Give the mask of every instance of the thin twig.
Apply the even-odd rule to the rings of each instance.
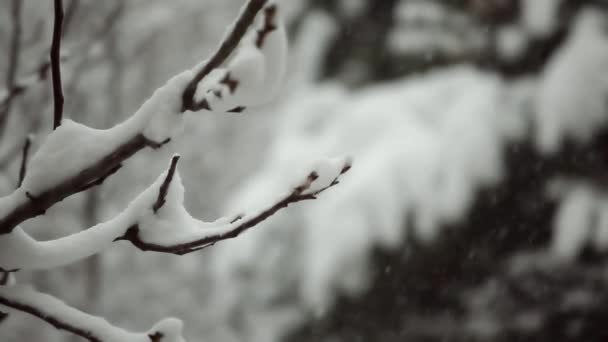
[[[62,27],[64,15],[62,0],[54,0],[54,16],[55,16],[52,41],[50,53],[54,103],[54,114],[53,129],[56,129],[60,125],[63,114],[64,97],[62,87],[60,61],[60,48],[62,32]]]
[[[249,0],[242,10],[240,15],[232,26],[231,30],[215,52],[205,65],[200,69],[185,89],[182,95],[182,113],[188,110],[195,111],[203,109],[202,104],[197,102],[194,97],[199,83],[204,78],[213,70],[221,66],[236,48],[241,40],[244,36],[249,28],[253,23],[257,14],[269,0]]]
[[[31,136],[28,136],[25,141],[22,152],[22,156],[20,168],[19,173],[18,187],[21,187],[27,171],[27,165],[29,152],[31,145],[32,140]]]
[[[160,187],[158,196],[156,201],[153,206],[154,213],[157,213],[159,209],[163,206],[166,200],[166,196],[167,196],[170,185],[173,179],[180,156],[178,155],[174,155],[171,160],[170,166],[164,181],[163,182]]]

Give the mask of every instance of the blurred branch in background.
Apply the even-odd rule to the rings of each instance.
[[[6,123],[10,114],[14,95],[22,91],[21,87],[16,85],[16,77],[19,67],[22,27],[22,17],[21,13],[22,9],[22,0],[11,0],[11,14],[12,26],[10,44],[8,51],[8,64],[6,74],[5,86],[6,88],[6,97],[0,104],[0,138],[4,137],[4,132],[6,128]]]

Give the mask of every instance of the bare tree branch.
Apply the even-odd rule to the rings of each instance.
[[[27,165],[29,152],[31,145],[32,140],[31,136],[28,136],[25,140],[24,146],[23,146],[21,163],[19,173],[18,186],[19,188],[22,184],[24,179],[27,171]]]
[[[14,0],[11,2],[12,32],[9,54],[9,65],[7,75],[6,86],[10,89],[15,82],[19,62],[22,30],[22,1],[18,0]]]
[[[157,213],[159,209],[163,206],[166,201],[166,197],[168,192],[169,187],[173,179],[177,165],[177,163],[179,160],[179,155],[173,156],[171,161],[170,166],[165,179],[160,187],[158,196],[153,208],[154,213]]]
[[[60,49],[62,32],[62,28],[64,16],[62,0],[54,0],[54,18],[55,16],[52,41],[50,53],[50,58],[52,75],[54,106],[54,116],[53,129],[56,129],[60,125],[63,114],[64,97],[63,94],[61,78],[60,55]]]
[[[21,80],[16,80],[5,90],[1,99],[0,100],[0,113],[6,111],[6,109],[14,99],[16,97],[22,94],[26,91],[32,86],[41,82],[47,79],[49,73],[50,67],[50,61],[45,60],[33,71],[31,75]],[[61,59],[65,59],[64,55]]]
[[[51,66],[51,62],[48,57],[44,57],[38,67],[33,70],[30,75],[20,80],[15,78],[11,85],[7,87],[0,97],[0,116],[11,101],[18,96],[26,92],[31,87],[47,79]],[[74,14],[78,7],[79,0],[72,0],[67,8],[61,33],[63,38],[68,30],[68,25],[73,20]],[[92,38],[87,41],[87,47],[83,49],[86,51],[90,50],[91,46],[97,42],[106,30],[105,28],[94,33]],[[33,44],[41,33],[37,33],[38,31],[42,32],[44,26],[41,21],[36,27],[34,37],[30,39],[33,42],[24,42],[27,44]],[[69,57],[65,54],[60,54],[60,61],[64,61]],[[116,12],[112,11],[111,16]],[[20,3],[22,1],[16,0]]]
[[[247,31],[254,21],[257,14],[269,0],[249,0],[242,10],[240,15],[231,27],[231,31],[227,34],[225,39],[221,43],[216,51],[198,72],[185,89],[182,96],[182,112],[189,110],[194,111],[198,111],[202,109],[208,109],[208,104],[195,101],[195,95],[199,82],[209,74],[213,70],[221,66],[236,48],[244,36]]]

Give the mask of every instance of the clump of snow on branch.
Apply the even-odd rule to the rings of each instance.
[[[138,135],[142,135],[154,144],[160,144],[177,135],[183,129],[184,121],[184,116],[179,113],[181,102],[181,92],[192,78],[193,72],[188,70],[175,76],[154,92],[150,98],[143,104],[135,114],[125,121],[109,129],[95,129],[65,118],[59,127],[48,135],[34,155],[29,163],[28,171],[21,187],[9,195],[0,198],[0,216],[4,216],[26,201],[34,200],[37,195],[75,176],[93,162],[98,161],[108,155],[118,147]]]
[[[280,6],[271,0],[262,11],[261,18],[255,26],[240,43],[232,58],[224,68],[218,68],[202,80],[197,90],[197,98],[206,100],[212,110],[220,112],[227,111],[240,107],[258,106],[267,103],[275,97],[281,86],[286,69],[287,51],[287,36],[280,12]]]
[[[608,42],[603,31],[603,21],[602,14],[590,9],[582,11],[576,19],[572,34],[548,64],[542,75],[537,98],[536,112],[538,117],[538,143],[541,149],[546,152],[554,152],[558,149],[564,138],[572,138],[583,141],[592,137],[596,128],[606,122],[606,94],[608,94],[608,73],[602,72],[608,68]]]

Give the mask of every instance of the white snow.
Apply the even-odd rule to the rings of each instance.
[[[520,26],[514,25],[509,25],[499,29],[496,39],[497,39],[497,45],[498,51],[502,57],[508,60],[512,60],[520,56],[525,50],[527,42],[527,37],[524,30]]]
[[[396,23],[388,37],[389,46],[393,52],[412,55],[425,55],[435,53],[440,53],[450,55],[460,55],[471,50],[476,50],[481,42],[482,34],[473,28],[468,18],[457,10],[449,10],[433,1],[400,1],[394,13]]]
[[[13,286],[4,286],[0,287],[0,297],[8,300],[35,308],[46,317],[57,319],[79,329],[89,332],[95,337],[102,341],[125,342],[150,342],[148,334],[158,332],[163,334],[162,342],[182,342],[186,341],[181,337],[182,322],[173,318],[165,319],[156,324],[149,332],[141,333],[136,333],[127,331],[114,326],[104,319],[87,314],[71,307],[67,305],[63,302],[51,296],[36,291],[29,287],[21,285],[15,285]],[[13,309],[0,305],[4,311],[13,312]]]
[[[249,336],[257,336],[257,331],[264,330],[264,336],[279,336],[284,328],[276,325],[255,326],[255,322],[276,316],[280,312],[322,312],[330,306],[337,292],[355,293],[365,287],[367,259],[372,248],[378,246],[395,247],[408,234],[426,242],[438,235],[440,224],[456,221],[464,216],[478,188],[500,180],[502,148],[508,140],[522,133],[524,116],[509,108],[515,104],[503,95],[509,91],[500,79],[464,67],[350,93],[337,85],[328,84],[301,91],[279,108],[284,117],[276,129],[278,135],[259,171],[234,196],[229,208],[250,207],[274,191],[276,184],[289,183],[285,179],[317,155],[352,155],[356,162],[350,174],[320,201],[310,202],[277,216],[263,227],[214,250],[214,275],[221,280],[217,289],[236,297],[232,309],[241,312],[250,322]],[[269,307],[249,306],[245,297],[256,288],[265,288],[277,297],[286,291],[296,291],[296,302]],[[251,277],[246,284],[241,284],[242,270],[250,270]],[[414,223],[410,230],[403,229],[407,214]],[[295,266],[294,271],[281,271]],[[295,289],[287,284],[299,284]]]
[[[139,228],[139,236],[142,241],[158,245],[169,246],[195,241],[229,232],[273,205],[284,197],[290,194],[291,190],[281,197],[275,196],[270,203],[258,204],[258,209],[249,213],[236,222],[231,223],[233,217],[221,218],[213,222],[205,222],[192,217],[184,207],[184,188],[178,171],[176,170],[167,192],[164,205],[155,214],[153,207],[158,197],[159,190],[165,179],[168,171],[160,175],[157,180],[132,201],[123,212],[109,220],[72,235],[49,241],[36,241],[18,227],[10,234],[0,235],[0,266],[4,269],[46,269],[61,266],[80,260],[108,249],[116,238],[120,237],[132,226],[137,224]],[[350,160],[342,159],[320,160],[306,175],[313,171],[319,176],[302,194],[312,194],[331,184],[340,174],[345,165],[350,165]],[[307,184],[306,178],[300,179],[296,186]]]
[[[597,224],[595,233],[591,237],[591,241],[594,247],[598,250],[603,251],[608,250],[608,198],[597,198],[596,207],[597,205],[597,210],[596,214],[597,220],[596,224]]]
[[[269,1],[265,8],[276,6],[277,12],[272,23],[277,28],[266,36],[261,47],[256,47],[256,38],[259,32],[264,28],[265,20],[261,20],[248,33],[239,44],[239,46],[225,68],[219,69],[214,73],[207,75],[199,85],[196,98],[200,100],[206,99],[210,106],[212,111],[223,112],[241,106],[248,107],[266,104],[275,97],[283,83],[286,68],[287,54],[287,37],[281,14],[281,7],[273,1]],[[229,75],[231,80],[236,81],[237,85],[233,92],[228,85],[220,83],[225,75]]]
[[[567,195],[562,200],[556,216],[554,225],[555,229],[553,239],[551,243],[551,253],[561,260],[571,260],[578,255],[579,252],[589,240],[592,232],[592,220],[594,212],[595,197],[591,189],[583,185],[579,185],[571,189]]]
[[[605,99],[608,92],[608,74],[603,71],[608,69],[608,42],[602,32],[602,21],[601,14],[589,9],[581,12],[576,20],[574,31],[562,47],[548,64],[542,75],[536,103],[536,112],[538,123],[538,145],[543,152],[554,152],[558,149],[565,138],[573,138],[583,142],[593,137],[593,133],[598,126],[606,122],[606,103]]]
[[[558,17],[557,14],[561,0],[524,0],[520,2],[522,5],[522,23],[526,30],[533,36],[546,36],[556,29]]]

